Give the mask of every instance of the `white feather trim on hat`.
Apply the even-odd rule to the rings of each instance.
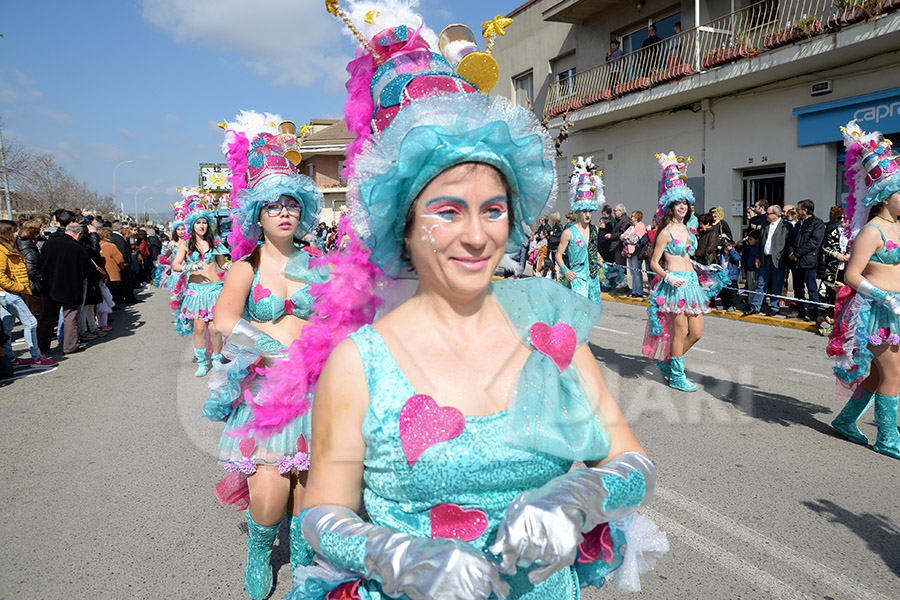
[[[433,30],[424,25],[424,18],[414,10],[420,4],[419,0],[363,0],[348,2],[348,7],[345,11],[353,23],[363,34],[367,40],[372,40],[375,35],[384,30],[404,25],[410,28],[411,32],[421,28],[420,35],[429,45],[433,51],[438,52],[438,37]],[[352,32],[345,28],[344,33],[353,37]]]
[[[268,133],[274,135],[278,134],[278,124],[284,120],[280,115],[266,112],[261,114],[251,110],[249,111],[241,111],[233,122],[229,121],[225,121],[226,129],[225,141],[222,146],[223,153],[226,154],[230,145],[234,140],[234,132],[241,132],[245,134],[250,142],[262,133]]]

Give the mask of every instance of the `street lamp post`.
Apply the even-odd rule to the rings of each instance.
[[[153,197],[147,197],[143,202],[142,213],[140,214],[145,215],[147,215],[146,206],[148,201],[153,199],[151,198]]]
[[[3,151],[2,133],[0,133],[0,166],[2,166],[2,170],[4,190],[7,214],[8,220],[13,220],[12,208],[11,204],[9,186],[7,168],[5,159],[5,155]]]
[[[142,186],[135,191],[134,196],[134,216],[135,220],[138,220],[137,205],[137,194],[144,189],[146,189],[146,186]]]
[[[117,198],[116,179],[117,171],[119,167],[126,164],[131,164],[135,161],[129,160],[130,161],[125,161],[118,164],[116,166],[114,169],[113,190],[113,204],[118,207]]]

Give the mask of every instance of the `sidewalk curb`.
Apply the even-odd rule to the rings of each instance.
[[[744,322],[765,325],[790,328],[800,330],[804,330],[816,333],[818,332],[818,324],[793,319],[779,318],[760,315],[755,315],[744,317],[741,312],[730,312],[716,309],[706,316],[711,316]],[[635,305],[649,306],[648,300],[612,295],[605,292],[602,295],[602,300]]]

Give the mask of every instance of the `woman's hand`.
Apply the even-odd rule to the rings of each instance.
[[[573,281],[577,279],[577,275],[574,271],[568,270],[565,271],[565,276],[568,282],[569,281]]]

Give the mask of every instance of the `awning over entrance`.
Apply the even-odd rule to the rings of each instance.
[[[820,104],[796,108],[791,112],[798,117],[798,147],[839,141],[843,139],[839,128],[855,118],[863,131],[900,132],[900,87],[888,90]]]

